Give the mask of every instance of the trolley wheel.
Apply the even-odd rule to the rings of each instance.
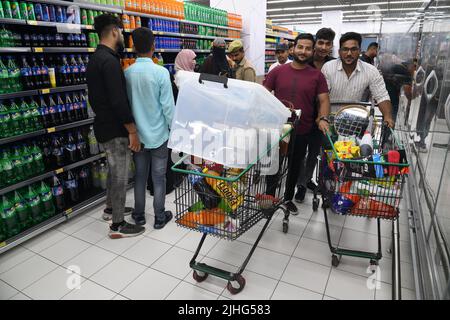
[[[235,281],[228,281],[227,288],[230,293],[234,295],[239,293],[244,289],[246,282],[242,275],[237,275]],[[236,283],[240,286],[237,288],[232,285],[232,283]]]
[[[334,267],[338,267],[340,263],[340,259],[338,258],[339,257],[333,254],[332,257],[332,266]]]
[[[316,198],[314,199],[313,200],[313,211],[316,212],[318,211],[320,200]]]
[[[283,222],[283,233],[286,233],[284,234],[288,233],[289,226],[288,222],[284,221]]]
[[[207,279],[209,274],[205,272],[203,276],[199,274],[200,273],[195,270],[193,272],[193,277],[196,282],[200,283],[206,280]]]
[[[372,273],[375,273],[379,264],[380,263],[376,260],[372,259],[370,261],[370,269]]]

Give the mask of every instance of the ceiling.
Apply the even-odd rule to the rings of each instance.
[[[377,0],[373,1],[363,0],[267,0],[267,18],[272,20],[274,25],[289,25],[315,23],[321,23],[321,13],[324,11],[332,11],[336,10],[343,11],[343,22],[356,22],[371,21],[379,19],[387,20],[408,19],[414,19],[422,13],[424,8],[430,5],[427,12],[439,17],[441,16],[450,19],[450,0],[406,0],[402,1],[386,0]]]

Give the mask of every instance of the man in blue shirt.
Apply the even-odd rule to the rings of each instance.
[[[147,28],[138,28],[132,32],[134,47],[138,56],[136,63],[129,67],[125,72],[128,96],[136,123],[140,140],[143,146],[141,152],[135,153],[134,158],[136,168],[135,189],[135,210],[133,216],[137,224],[142,225],[146,224],[145,213],[146,185],[151,163],[151,171],[154,188],[154,199],[155,229],[162,229],[172,218],[172,212],[165,211],[166,177],[168,150],[167,144],[169,137],[169,130],[172,120],[175,106],[169,72],[163,67],[157,65],[151,60],[155,49],[154,44],[154,36],[151,30]]]

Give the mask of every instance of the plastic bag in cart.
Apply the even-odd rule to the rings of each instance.
[[[231,79],[229,79],[227,84],[204,80],[200,83],[200,74],[190,72],[178,71],[177,76],[177,81],[179,85],[179,94],[171,130],[169,148],[230,167],[237,168],[245,168],[250,164],[257,160],[258,156],[271,145],[278,144],[282,128],[291,114],[287,108],[267,90],[259,84]],[[272,159],[278,159],[278,147],[273,149]]]

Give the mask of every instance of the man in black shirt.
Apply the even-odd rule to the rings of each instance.
[[[113,219],[109,234],[110,238],[115,239],[140,235],[145,231],[144,227],[128,224],[124,219],[124,214],[133,212],[133,208],[125,208],[126,196],[126,188],[128,181],[128,171],[131,159],[131,151],[140,152],[140,143],[127,95],[125,79],[121,66],[119,52],[123,51],[124,46],[123,31],[123,25],[117,17],[105,13],[95,18],[94,27],[100,38],[100,42],[87,67],[87,79],[89,94],[89,101],[96,115],[94,122],[94,129],[96,137],[106,151],[109,166],[106,207],[103,218],[107,220]]]
[[[379,47],[378,43],[374,42],[370,43],[367,50],[360,58],[360,60],[361,60],[372,65],[374,65],[374,60],[378,55],[378,51]]]
[[[297,203],[302,203],[304,200],[307,188],[313,191],[318,190],[317,186],[312,179],[317,162],[317,158],[319,154],[323,135],[321,131],[315,125],[310,133],[310,139],[307,147],[308,151],[307,157],[305,163],[300,163],[301,169],[297,185],[297,192],[294,199]],[[335,38],[335,32],[330,28],[322,28],[316,32],[316,43],[314,49],[314,55],[309,64],[316,69],[321,70],[324,64],[329,61],[336,59],[331,56],[331,54],[333,47],[333,42]]]

